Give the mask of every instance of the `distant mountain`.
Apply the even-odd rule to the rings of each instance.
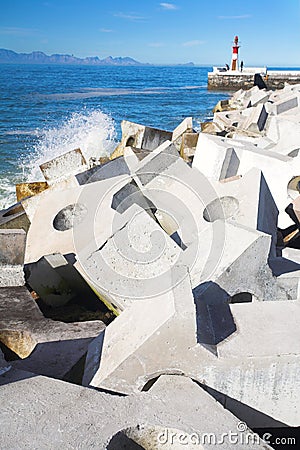
[[[110,65],[121,66],[135,66],[148,65],[137,61],[129,57],[118,57],[114,58],[110,56],[104,59],[99,59],[99,57],[94,57],[78,58],[71,55],[53,54],[49,56],[42,52],[36,51],[29,53],[17,53],[13,51],[5,49],[0,49],[0,63],[25,64],[67,64],[90,65],[99,65],[106,66]]]

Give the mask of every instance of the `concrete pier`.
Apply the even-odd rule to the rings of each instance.
[[[267,70],[267,68],[246,68],[242,71],[236,70],[235,71],[222,69],[223,68],[214,67],[212,72],[208,72],[208,90],[230,90],[249,89],[255,85],[257,85],[262,88],[273,89],[282,89],[286,82],[290,84],[296,84],[300,83],[300,71],[283,71]]]

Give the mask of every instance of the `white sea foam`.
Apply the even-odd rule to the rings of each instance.
[[[38,142],[22,162],[21,168],[23,172],[23,177],[25,181],[32,181],[41,180],[42,177],[39,165],[58,156],[79,147],[87,160],[92,157],[98,158],[110,154],[116,144],[115,140],[116,136],[113,119],[99,110],[93,111],[84,111],[80,113],[73,113],[71,117],[57,127],[42,130]]]
[[[0,209],[6,208],[16,202],[15,188],[15,184],[22,181],[27,182],[43,180],[39,165],[58,156],[76,148],[80,148],[88,161],[90,157],[97,157],[109,155],[116,145],[116,134],[113,119],[101,111],[97,110],[89,111],[85,110],[80,113],[74,113],[57,127],[33,130],[27,133],[37,137],[37,143],[32,147],[25,149],[26,154],[15,168],[13,172],[1,177],[0,190]],[[20,130],[15,130],[15,134],[25,134]]]

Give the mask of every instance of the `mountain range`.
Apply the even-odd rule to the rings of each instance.
[[[38,51],[34,51],[30,53],[17,53],[11,50],[4,49],[0,49],[0,63],[32,64],[67,64],[90,65],[107,65],[130,66],[135,66],[146,65],[135,60],[129,57],[118,57],[114,58],[110,56],[104,59],[101,59],[97,56],[93,57],[79,58],[72,55],[64,54],[58,54],[46,55],[45,53]]]
[[[130,57],[115,57],[109,56],[101,60],[98,56],[92,57],[79,58],[72,55],[64,54],[58,54],[46,55],[45,53],[38,51],[34,51],[30,53],[19,53],[6,49],[0,49],[0,64],[63,64],[88,65],[111,66],[147,66],[151,64],[147,63],[142,63]],[[195,65],[191,62],[186,64],[178,64],[185,66],[191,66]]]

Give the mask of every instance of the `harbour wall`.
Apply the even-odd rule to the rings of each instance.
[[[247,73],[239,72],[235,73],[213,72],[208,73],[208,90],[230,90],[249,89],[255,85],[257,85],[261,88],[274,89],[282,89],[286,83],[292,84],[296,84],[300,83],[300,71],[270,71],[265,74],[257,73]]]

